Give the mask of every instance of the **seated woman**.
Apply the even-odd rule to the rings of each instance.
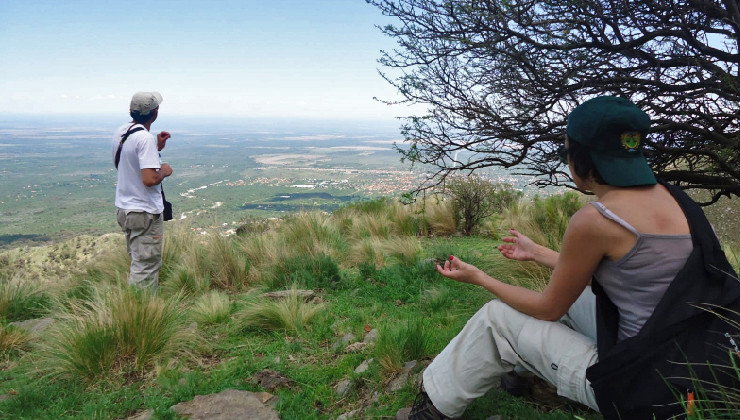
[[[692,252],[692,238],[686,216],[667,188],[657,182],[641,151],[641,145],[651,125],[648,115],[631,102],[622,98],[606,96],[588,100],[573,110],[568,119],[564,155],[574,182],[579,189],[593,192],[599,200],[586,205],[573,215],[566,230],[559,253],[539,245],[515,230],[498,249],[505,258],[522,261],[534,261],[553,269],[548,285],[540,292],[504,283],[453,256],[436,269],[444,276],[457,281],[482,286],[498,297],[480,309],[423,373],[421,391],[413,407],[399,410],[396,419],[445,419],[460,417],[472,400],[483,395],[507,372],[520,366],[553,384],[560,395],[599,410],[593,389],[586,377],[586,370],[598,360],[596,338],[595,299],[589,283],[595,278],[619,311],[618,340],[624,340],[638,333]]]

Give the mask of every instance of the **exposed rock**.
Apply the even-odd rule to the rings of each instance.
[[[354,371],[357,375],[363,373],[368,370],[369,366],[374,360],[372,357],[371,359],[363,361]]]
[[[337,394],[341,397],[345,396],[350,389],[351,389],[353,384],[350,380],[343,380],[337,384],[335,389],[336,389]]]
[[[364,338],[363,343],[369,344],[373,344],[377,341],[379,337],[379,333],[377,329],[372,329],[366,334]]]
[[[410,374],[418,365],[417,360],[411,360],[413,361],[405,362],[404,366],[396,377],[388,383],[387,390],[390,392],[394,392],[400,390],[407,382]]]
[[[409,371],[402,371],[392,380],[391,380],[387,387],[387,392],[395,392],[401,389],[406,383],[408,379]]]
[[[300,296],[305,300],[309,300],[315,296],[315,292],[312,290],[284,290],[278,291],[264,293],[259,296],[261,297],[271,299],[283,299],[293,294]]]
[[[279,420],[280,418],[273,408],[263,403],[264,396],[247,391],[243,391],[232,389],[227,389],[216,394],[196,396],[192,401],[180,403],[170,408],[177,414],[192,420]]]

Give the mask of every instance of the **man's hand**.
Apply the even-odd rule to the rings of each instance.
[[[157,140],[158,150],[159,151],[163,150],[166,145],[166,141],[171,137],[170,133],[165,131],[161,131],[157,136]]]
[[[149,187],[160,184],[163,179],[171,175],[173,171],[169,164],[163,163],[159,170],[151,168],[145,168],[141,170],[142,177],[142,181],[145,185]]]
[[[159,173],[163,180],[166,177],[170,176],[173,172],[172,168],[171,167],[168,163],[163,163],[159,169]]]

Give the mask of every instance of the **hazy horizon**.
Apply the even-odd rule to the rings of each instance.
[[[279,0],[267,2],[256,0],[216,0],[205,2],[186,0],[165,0],[147,3],[141,10],[132,9],[130,4],[89,0],[39,0],[30,2],[0,2],[0,79],[0,112],[51,113],[114,113],[126,111],[133,92],[155,90],[163,94],[162,112],[171,115],[197,116],[201,115],[303,118],[354,118],[380,120],[411,114],[406,106],[389,106],[374,99],[398,99],[396,90],[378,74],[380,51],[394,49],[395,41],[383,35],[377,27],[392,21],[363,0]]]

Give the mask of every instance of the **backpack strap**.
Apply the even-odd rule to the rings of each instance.
[[[123,134],[120,142],[114,159],[114,163],[117,170],[120,161],[120,157],[123,145],[126,140],[130,135],[134,133],[146,129],[142,126],[138,126],[140,127],[133,128],[135,124],[128,129],[126,133]]]
[[[712,226],[706,217],[700,206],[687,195],[682,188],[659,180],[660,184],[666,187],[671,193],[683,210],[687,218],[692,236],[694,246],[701,245],[704,256],[705,265],[706,269],[720,277],[728,275],[737,279],[737,275],[733,271],[726,258],[718,238]]]

